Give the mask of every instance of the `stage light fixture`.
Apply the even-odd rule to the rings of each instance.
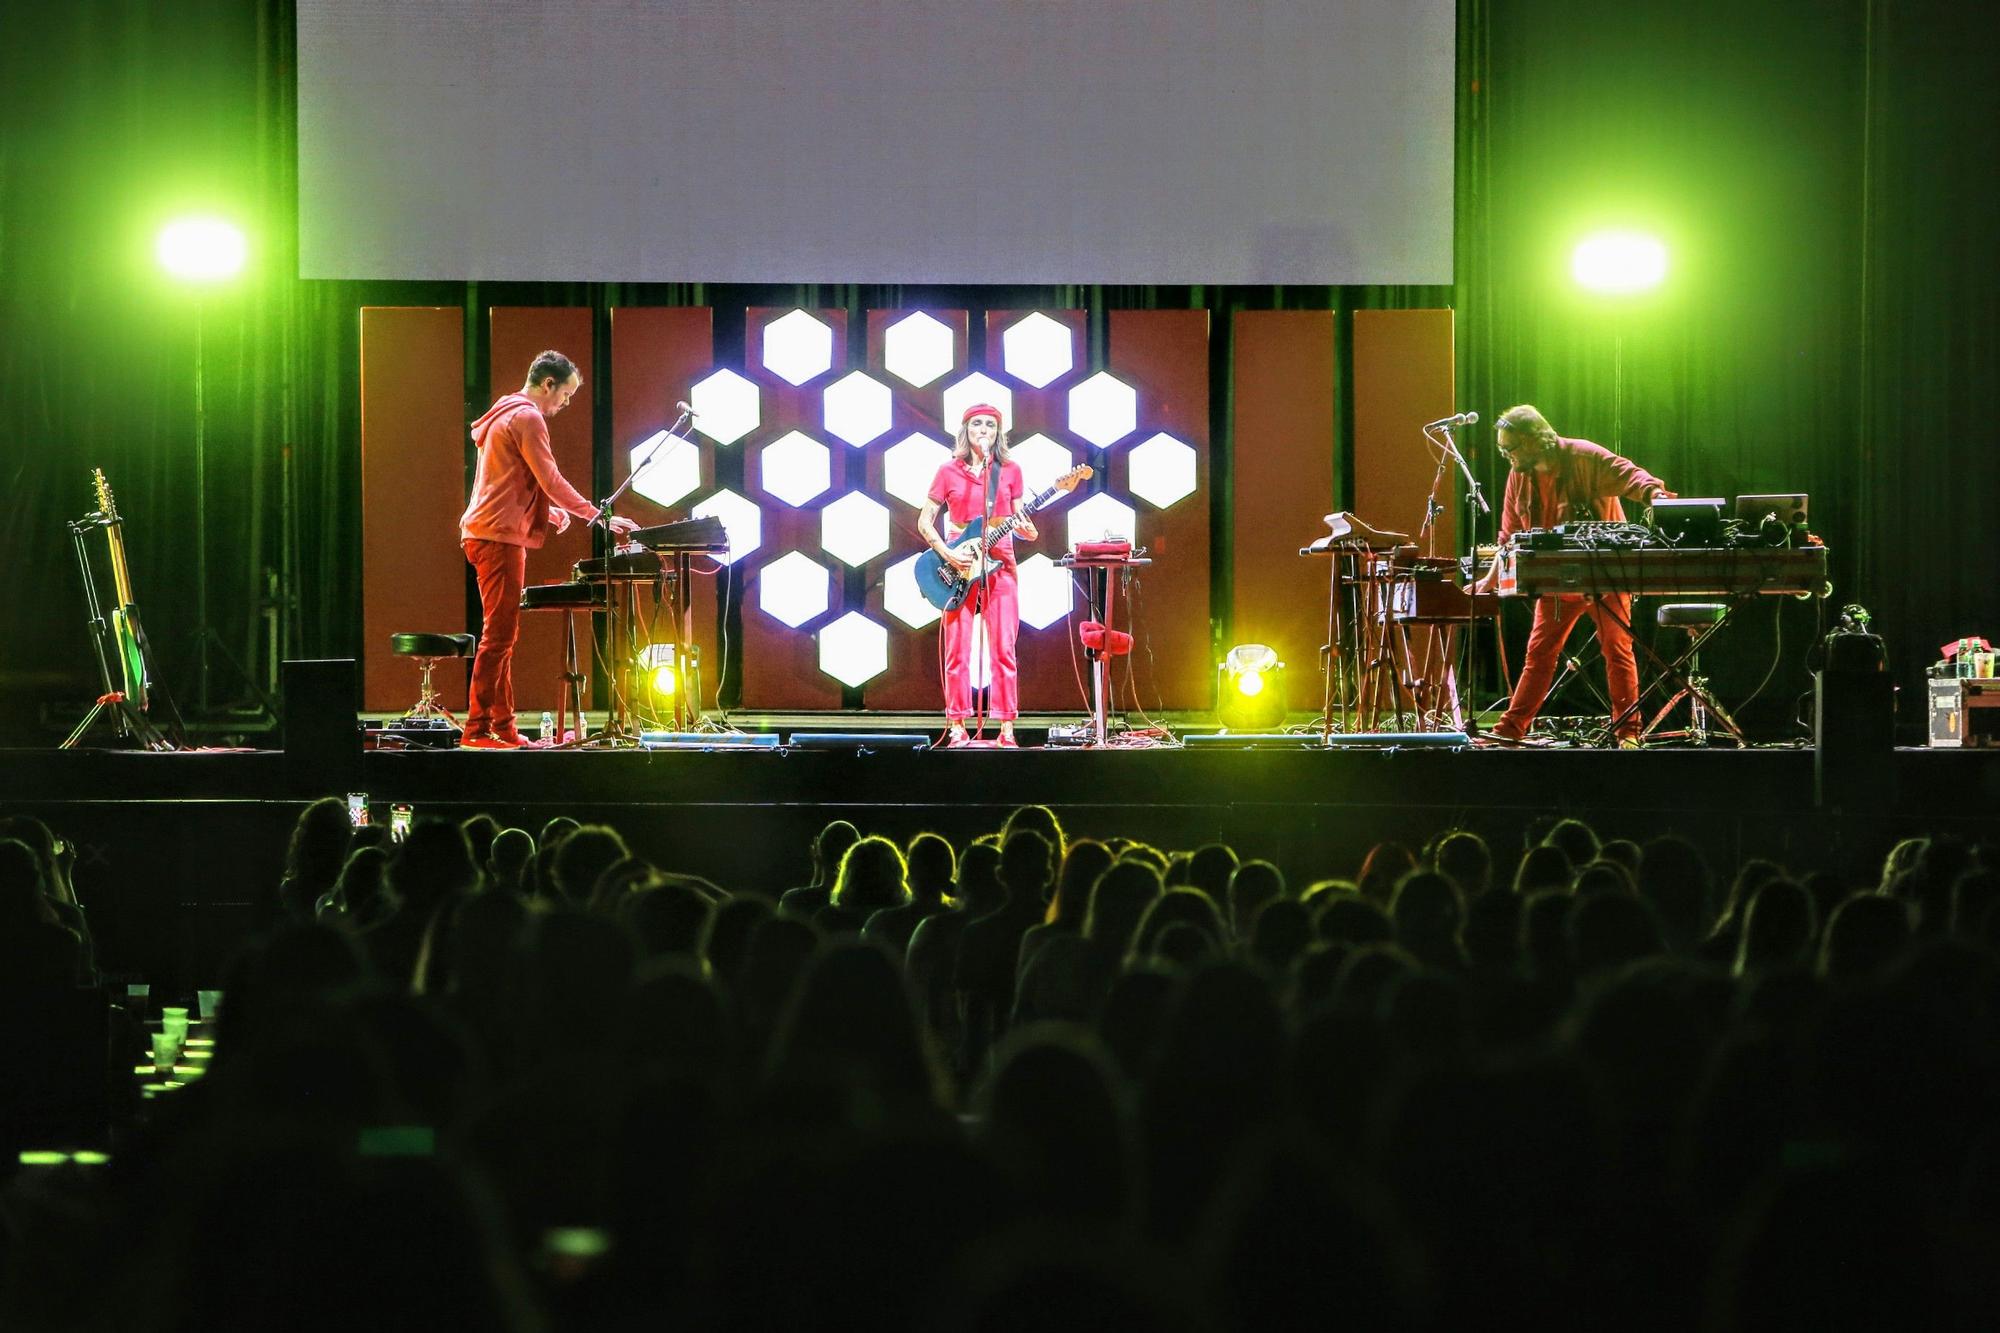
[[[830,574],[826,567],[795,550],[764,566],[758,575],[758,603],[761,610],[795,630],[825,613],[831,605]]]
[[[1287,711],[1283,684],[1284,665],[1272,648],[1262,644],[1239,644],[1228,651],[1218,668],[1218,716],[1223,727],[1233,730],[1263,730],[1281,724]]]
[[[1073,456],[1068,449],[1041,433],[1036,433],[1011,447],[1010,457],[1021,469],[1026,497],[1033,498],[1052,485],[1073,466]],[[1068,497],[1058,497],[1057,503]]]
[[[1021,620],[1039,631],[1064,619],[1071,613],[1075,588],[1069,570],[1056,565],[1048,556],[1038,553],[1019,562],[1017,569],[1017,595]]]
[[[725,563],[732,564],[758,549],[762,541],[761,512],[755,504],[729,489],[725,488],[696,505],[691,513],[695,517],[713,516],[722,521],[730,546],[721,558]]]
[[[686,661],[677,665],[675,644],[669,643],[656,643],[643,646],[638,652],[637,665],[645,688],[657,701],[670,702],[680,690],[682,673],[691,674],[696,670],[696,651],[691,645]]]
[[[1006,373],[1036,388],[1042,388],[1071,371],[1074,364],[1073,337],[1071,328],[1039,312],[1033,312],[1009,327],[1002,335],[1004,366]]]
[[[849,566],[860,566],[888,549],[890,541],[888,509],[862,492],[852,492],[829,504],[822,512],[822,547]]]
[[[1011,432],[1015,426],[1012,393],[1006,386],[982,373],[975,372],[947,388],[942,395],[942,419],[945,432],[954,436],[959,429],[964,412],[971,406],[983,404],[995,406],[1002,412],[1002,425]]]
[[[889,494],[913,507],[921,508],[927,501],[930,487],[939,467],[951,457],[950,449],[921,433],[912,433],[883,452],[883,486]]]
[[[889,388],[860,371],[853,371],[830,386],[824,392],[824,417],[827,430],[856,448],[866,445],[889,429],[892,422],[892,396]]]
[[[763,330],[762,360],[765,367],[792,385],[799,386],[829,370],[833,363],[833,330],[825,323],[802,309],[795,309],[768,323]]]
[[[883,609],[912,629],[923,629],[939,620],[942,614],[923,597],[916,581],[915,570],[924,553],[919,552],[889,566],[884,572],[883,593]]]
[[[765,447],[759,453],[759,482],[765,491],[794,508],[801,507],[827,490],[830,485],[830,452],[828,447],[797,430],[791,431]]]
[[[858,688],[888,668],[887,629],[858,612],[848,612],[818,632],[819,662],[821,670],[851,687]]]
[[[731,445],[758,428],[760,421],[760,398],[756,384],[724,367],[710,374],[692,387],[690,401],[696,413],[696,428],[718,445]]]
[[[1136,429],[1136,392],[1132,387],[1106,372],[1099,372],[1071,389],[1068,396],[1070,431],[1100,448],[1108,447],[1129,435]]]
[[[1667,273],[1668,259],[1665,244],[1657,237],[1636,231],[1604,231],[1585,237],[1574,249],[1571,259],[1571,272],[1575,281],[1586,290],[1602,295],[1632,295],[1651,290],[1663,282]]]
[[[1067,515],[1067,544],[1072,549],[1085,542],[1122,539],[1138,546],[1136,513],[1131,506],[1104,492],[1098,492],[1076,505]]]
[[[926,313],[915,312],[888,326],[884,333],[884,363],[887,370],[914,387],[925,387],[953,369],[955,354],[955,335],[950,327]]]
[[[210,216],[197,216],[172,220],[158,234],[155,247],[156,258],[166,273],[180,281],[195,283],[218,283],[235,278],[243,269],[247,254],[247,240],[242,230],[224,219]]]
[[[1128,456],[1130,491],[1158,508],[1166,508],[1193,493],[1197,484],[1196,453],[1190,446],[1165,433],[1157,433],[1133,449]]]
[[[670,438],[667,431],[660,430],[628,449],[628,469],[640,469],[631,487],[635,493],[663,507],[674,505],[700,486],[700,448],[691,441]]]

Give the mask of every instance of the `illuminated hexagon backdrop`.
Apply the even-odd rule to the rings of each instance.
[[[1023,615],[1019,646],[1024,710],[1075,712],[1086,706],[1077,679],[1087,668],[1074,636],[1089,612],[1081,583],[1052,564],[1075,540],[1123,532],[1150,549],[1157,563],[1114,595],[1114,621],[1139,635],[1140,648],[1115,681],[1121,704],[1155,708],[1206,708],[1210,695],[1207,324],[1203,312],[1113,312],[1103,363],[1093,364],[1083,311],[987,311],[976,339],[967,311],[870,310],[863,330],[851,330],[845,310],[766,308],[748,311],[740,362],[717,361],[690,378],[699,418],[697,467],[680,457],[672,478],[648,489],[675,492],[674,513],[717,512],[729,527],[736,610],[727,620],[740,641],[741,707],[747,710],[834,710],[858,698],[865,708],[935,710],[941,705],[937,615],[916,597],[909,566],[922,548],[914,523],[928,483],[949,451],[959,415],[972,402],[1001,405],[1031,495],[1080,462],[1097,469],[1092,480],[1037,512],[1040,540],[1019,545]]]

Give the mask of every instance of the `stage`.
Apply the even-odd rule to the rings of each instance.
[[[257,904],[280,880],[286,834],[307,799],[364,790],[381,818],[395,801],[423,816],[462,818],[480,810],[532,831],[557,814],[612,825],[660,868],[706,875],[726,887],[782,888],[809,878],[806,847],[814,831],[835,816],[900,840],[928,828],[962,841],[997,828],[1011,806],[1030,801],[1055,807],[1072,836],[1135,836],[1174,850],[1217,841],[1278,864],[1294,884],[1352,874],[1369,845],[1387,837],[1417,845],[1449,826],[1481,831],[1507,865],[1529,818],[1550,810],[1583,815],[1605,836],[1643,838],[1671,830],[1695,840],[1718,866],[1766,855],[1801,873],[1830,869],[1856,884],[1870,882],[1894,840],[1917,833],[1989,834],[2000,805],[2000,751],[1895,749],[1826,805],[1815,802],[1815,753],[1809,748],[1512,751],[1344,738],[1337,747],[1199,742],[1180,748],[1089,750],[1037,746],[1045,725],[1023,725],[1023,750],[910,750],[888,739],[817,748],[813,732],[782,730],[780,746],[608,751],[370,751],[318,762],[277,749],[174,752],[11,750],[0,752],[0,805],[42,817],[79,847],[76,878],[109,971],[206,986],[257,919]]]

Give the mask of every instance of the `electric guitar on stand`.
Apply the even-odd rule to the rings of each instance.
[[[117,719],[120,731],[153,751],[176,748],[146,716],[154,691],[150,651],[133,594],[120,517],[110,487],[101,469],[91,470],[98,511],[70,525],[85,586],[93,638],[98,651],[102,692],[93,706],[60,748],[73,749],[100,717],[109,712]],[[105,532],[116,601],[106,620],[84,542],[87,532],[99,528]]]
[[[978,562],[970,574],[935,550],[925,550],[913,571],[919,588],[926,601],[941,612],[957,610],[993,567],[991,562]],[[976,518],[947,544],[950,550],[972,547],[984,540],[984,550],[1009,536],[1019,524],[1020,516],[1012,515],[996,525],[989,536],[982,533],[984,518]],[[1051,486],[1030,500],[1025,507],[1027,513],[1032,513],[1053,502],[1058,496],[1072,491],[1095,472],[1090,465],[1080,465],[1065,473]]]

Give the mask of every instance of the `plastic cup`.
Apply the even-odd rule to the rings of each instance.
[[[199,1016],[203,1022],[212,1021],[218,1016],[224,993],[219,989],[212,990],[198,990],[197,995]]]
[[[170,1007],[162,1008],[161,1015],[162,1031],[173,1038],[177,1046],[186,1039],[189,1022],[188,1010],[184,1007]]]
[[[164,1031],[152,1035],[151,1041],[155,1070],[171,1070],[179,1055],[180,1039]]]

